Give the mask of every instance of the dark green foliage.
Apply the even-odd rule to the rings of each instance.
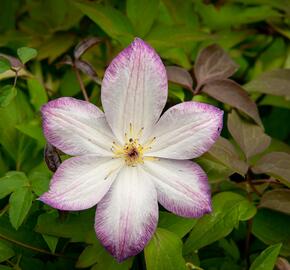
[[[0,270],[16,269],[29,270],[62,270],[80,268],[96,270],[194,270],[256,270],[289,269],[290,247],[290,146],[290,127],[289,123],[290,107],[290,0],[242,0],[230,1],[152,0],[128,1],[106,0],[97,1],[75,0],[1,0],[0,7]],[[168,107],[184,101],[192,100],[210,103],[223,109],[225,113],[223,135],[208,152],[196,160],[207,173],[211,184],[213,201],[213,213],[197,219],[186,219],[161,210],[157,231],[142,253],[119,264],[107,252],[96,238],[93,228],[95,209],[78,212],[56,211],[36,199],[47,190],[53,172],[66,157],[46,142],[41,129],[40,107],[49,100],[62,96],[73,96],[80,99],[84,98],[81,88],[85,88],[91,102],[100,107],[100,85],[105,69],[115,55],[132,41],[135,36],[142,38],[157,50],[167,68],[169,83]],[[83,86],[78,83],[77,75],[82,79]]]

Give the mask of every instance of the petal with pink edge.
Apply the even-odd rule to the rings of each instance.
[[[112,156],[112,153],[110,149],[114,140],[112,132],[105,119],[103,112],[99,110],[96,106],[88,102],[69,97],[63,97],[51,101],[42,107],[43,126],[44,134],[49,143],[50,143],[65,153],[71,155],[95,154],[101,156]]]
[[[144,137],[151,132],[152,127],[158,119],[166,103],[168,90],[167,81],[167,76],[165,68],[160,58],[154,50],[154,49],[137,37],[130,46],[125,49],[114,59],[106,70],[102,84],[102,102],[107,120],[117,138],[122,141],[125,133],[131,132],[132,137],[137,135],[142,128],[144,128]]]
[[[211,201],[210,190],[206,175],[199,165],[190,161],[186,161],[165,159],[161,159],[157,161],[146,161],[143,166],[144,170],[151,176],[157,190],[158,200],[166,209],[180,216],[192,218],[197,218],[207,213],[211,212]]]
[[[115,182],[112,186],[110,190],[97,206],[95,222],[95,228],[97,236],[102,243],[111,254],[120,262],[127,258],[135,255],[142,251],[147,243],[151,238],[156,228],[158,217],[158,207],[156,190],[150,178],[138,167],[126,167],[121,170]]]
[[[184,102],[171,108],[164,113],[156,125],[152,137],[156,137],[150,151],[146,152],[146,156],[152,156],[176,159],[189,159],[197,157],[208,151],[218,138],[222,129],[223,121],[223,111],[211,105],[197,102]]]
[[[44,194],[38,199],[55,208],[62,210],[80,210],[87,209],[97,204],[107,192],[124,164],[120,159],[115,159],[88,155],[89,156],[74,157],[64,161],[57,170],[53,176],[50,186],[49,191]]]

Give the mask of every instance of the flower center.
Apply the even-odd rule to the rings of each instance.
[[[144,153],[148,150],[151,149],[150,145],[155,141],[155,137],[153,138],[143,145],[140,144],[139,141],[140,136],[143,129],[141,129],[137,135],[135,139],[130,129],[130,135],[132,135],[133,136],[128,138],[128,134],[125,134],[125,144],[122,146],[115,142],[114,141],[111,149],[114,154],[115,159],[116,158],[123,158],[127,166],[135,167],[139,164],[143,164],[145,159],[153,159],[150,157],[144,157]]]

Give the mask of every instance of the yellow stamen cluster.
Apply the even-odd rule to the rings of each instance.
[[[130,123],[129,137],[129,139],[127,134],[125,134],[125,144],[122,146],[118,144],[115,142],[113,142],[112,150],[113,154],[114,152],[115,158],[123,158],[127,166],[131,166],[133,167],[139,164],[143,164],[145,159],[153,159],[149,157],[144,157],[144,152],[145,152],[150,149],[151,149],[151,144],[155,141],[155,137],[150,140],[145,144],[143,146],[139,143],[139,139],[142,134],[143,130],[143,128],[137,133],[136,138],[132,137],[134,136],[132,126]]]

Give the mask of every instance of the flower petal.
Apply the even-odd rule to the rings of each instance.
[[[113,140],[113,134],[104,117],[104,114],[94,105],[88,102],[69,97],[61,97],[63,98],[56,99],[43,106],[41,110],[43,119],[43,128],[46,139],[53,145],[65,153],[71,155],[95,154],[102,156],[112,156],[111,148]]]
[[[112,186],[110,190],[100,202],[97,207],[95,223],[95,228],[97,236],[102,243],[106,248],[119,262],[124,260],[129,257],[137,254],[143,250],[145,246],[152,236],[156,228],[158,217],[158,207],[156,190],[151,180],[142,171],[139,166],[135,167],[124,167],[120,172],[115,182]]]
[[[144,170],[151,176],[157,190],[158,200],[166,209],[178,215],[185,217],[193,217],[195,218],[200,217],[205,214],[211,212],[211,203],[210,190],[206,175],[199,165],[190,161],[173,160],[165,159],[161,159],[158,161],[146,161],[143,166]]]
[[[45,203],[55,208],[63,210],[81,210],[89,208],[93,206],[99,202],[107,192],[112,184],[124,163],[119,159],[106,158],[89,155],[86,156],[74,157],[64,161],[57,170],[53,176],[50,186],[49,191],[43,194],[39,199]]]
[[[132,136],[137,135],[142,127],[146,133],[150,133],[152,127],[158,119],[165,105],[168,91],[166,70],[161,60],[153,48],[137,37],[131,45],[122,51],[111,63],[107,69],[102,84],[102,103],[107,120],[117,138],[121,141],[124,139],[124,134],[130,132],[130,122],[132,126]]]
[[[152,136],[156,138],[152,148],[145,154],[148,156],[152,156],[176,159],[189,159],[197,157],[208,151],[215,142],[219,136],[222,128],[223,120],[223,111],[211,105],[197,102],[184,102],[171,108],[164,113],[156,125],[155,129]]]

